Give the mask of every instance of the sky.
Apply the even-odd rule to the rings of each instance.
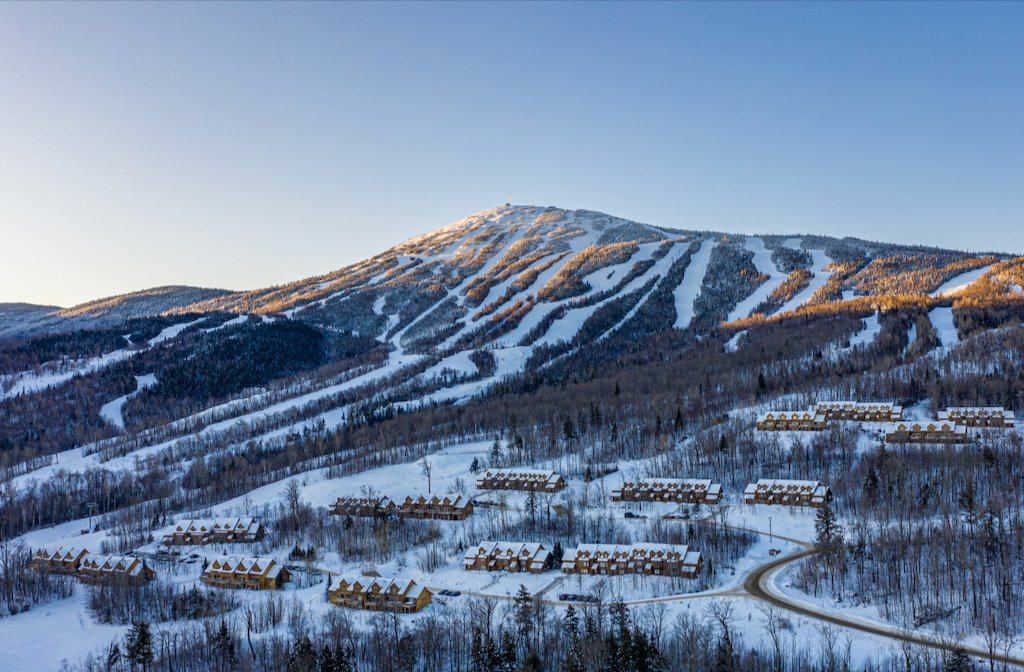
[[[504,202],[592,209],[661,226],[745,233],[813,233],[976,250],[1024,251],[1024,3],[452,3],[54,3],[0,3],[0,301],[65,305],[170,283],[247,290],[320,274],[374,254],[406,239]]]

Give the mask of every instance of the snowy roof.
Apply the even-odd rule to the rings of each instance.
[[[282,566],[278,565],[274,559],[266,557],[245,557],[233,555],[214,559],[207,567],[204,573],[223,572],[235,574],[246,574],[256,576],[264,576],[268,578],[275,578],[280,572]]]
[[[367,593],[376,592],[387,592],[415,599],[421,595],[426,589],[416,584],[411,578],[371,577],[351,575],[338,575],[331,578],[329,589],[331,591],[342,590],[343,585],[346,592],[356,592]],[[358,592],[351,587],[359,585]]]
[[[895,411],[902,410],[902,406],[898,405],[894,401],[878,402],[861,402],[849,400],[840,400],[838,401],[817,401],[815,408],[821,410],[869,410],[878,411],[887,409]]]
[[[55,550],[39,549],[35,552],[36,557],[52,560],[62,561],[63,560],[73,560],[88,552],[85,548],[69,547],[67,548],[59,547]]]
[[[108,555],[106,556],[91,554],[84,557],[82,563],[83,569],[113,573],[125,573],[130,576],[136,576],[142,573],[144,565],[138,558],[128,556],[116,555]]]
[[[523,557],[538,558],[547,557],[548,552],[540,543],[492,541],[487,540],[468,548],[465,554],[465,559],[474,559],[482,556],[487,557],[501,556],[508,557]]]
[[[886,433],[905,432],[951,432],[955,434],[967,434],[967,427],[948,420],[931,420],[929,421],[917,421],[913,422],[905,421],[888,423],[885,427]]]
[[[174,532],[205,533],[213,531],[251,532],[255,533],[259,530],[260,524],[258,520],[252,517],[244,517],[240,518],[196,519],[175,525]]]
[[[457,509],[465,508],[470,504],[470,500],[460,495],[427,495],[419,494],[417,495],[410,495],[405,498],[404,503],[418,503],[424,505],[429,504],[439,506],[450,506]]]
[[[1014,419],[1014,412],[1000,407],[947,407],[945,411],[939,411],[938,416],[938,420],[948,420],[951,416],[972,417],[987,417],[1000,416],[1008,420]]]
[[[641,558],[662,557],[670,556],[682,559],[685,564],[696,564],[700,556],[699,552],[691,552],[687,545],[666,544],[658,543],[636,543],[627,545],[605,544],[579,544],[575,549],[569,549],[564,552],[562,560],[566,562],[573,562],[580,556],[617,558],[626,559],[641,557]]]
[[[557,482],[561,475],[551,470],[531,469],[488,469],[480,475],[480,478],[513,479],[543,480],[549,482]]]
[[[825,418],[823,414],[814,410],[807,411],[770,411],[759,415],[757,419],[759,422],[767,420],[785,420],[804,419],[824,422]]]
[[[685,479],[654,477],[642,478],[633,481],[624,481],[623,487],[659,489],[702,490],[712,493],[721,492],[722,488],[721,484],[714,483],[709,479]]]
[[[744,490],[744,494],[755,494],[756,492],[799,493],[805,494],[810,493],[816,496],[824,496],[828,489],[818,481],[804,480],[778,479],[760,479],[755,483],[748,484]]]

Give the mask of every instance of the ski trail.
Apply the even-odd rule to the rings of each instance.
[[[756,237],[747,237],[745,243],[746,248],[754,253],[753,262],[759,272],[769,276],[769,279],[756,288],[752,294],[738,304],[728,316],[727,322],[731,322],[751,315],[754,309],[769,297],[776,287],[786,280],[787,274],[779,271],[772,260],[770,251],[765,247],[763,239]]]
[[[687,328],[695,316],[695,303],[699,295],[708,267],[711,255],[717,243],[710,239],[702,242],[701,246],[692,257],[689,265],[685,271],[684,276],[678,287],[674,291],[676,318],[674,328],[682,330]]]

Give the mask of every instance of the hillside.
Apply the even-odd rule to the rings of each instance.
[[[319,648],[347,641],[368,670],[386,645],[409,642],[398,669],[412,669],[425,650],[444,658],[422,669],[470,669],[470,649],[482,646],[479,604],[513,619],[529,607],[543,613],[529,645],[559,667],[568,654],[560,635],[570,602],[595,623],[586,645],[604,651],[622,644],[609,618],[672,618],[678,629],[714,648],[725,630],[736,635],[737,656],[771,656],[775,599],[792,620],[786,647],[795,662],[840,636],[817,628],[825,614],[851,638],[847,656],[902,670],[907,654],[928,670],[955,644],[980,652],[993,622],[1005,624],[1006,659],[1023,659],[1024,612],[1002,593],[1022,568],[1020,431],[970,430],[970,444],[910,446],[886,444],[884,423],[833,422],[815,431],[758,432],[757,415],[841,399],[897,402],[909,421],[927,421],[948,406],[1001,406],[1018,411],[1024,394],[1024,258],[805,235],[746,236],[658,227],[584,210],[507,206],[479,213],[327,275],[246,293],[168,287],[62,309],[12,305],[0,320],[0,354],[0,536],[19,552],[73,546],[145,559],[160,577],[144,589],[108,591],[11,571],[25,588],[19,602],[0,590],[0,610],[28,610],[0,620],[0,637],[20,629],[49,663],[35,618],[88,619],[95,629],[71,647],[83,659],[142,617],[206,655],[195,669],[231,669],[188,617],[216,630],[225,618],[226,637],[251,660],[283,661],[284,607],[258,592],[217,590],[197,581],[209,559],[230,553],[271,557],[290,568],[294,582],[279,594]],[[707,563],[697,576],[599,577],[464,571],[462,555],[486,539],[517,540],[564,551],[580,544],[682,544],[699,550]],[[425,612],[389,622],[359,611],[341,625],[324,596],[323,573],[410,577],[439,598]],[[478,510],[463,521],[327,515],[337,497],[401,499],[426,492],[473,499]],[[711,478],[726,494],[714,505],[612,503],[612,491],[640,478]],[[825,544],[816,511],[745,502],[744,487],[760,479],[808,479],[829,485],[834,496]],[[179,551],[160,542],[176,525],[217,516],[256,516],[270,532],[256,543],[225,542]],[[473,484],[486,468],[557,470],[568,485],[556,493],[491,492]],[[702,669],[684,646],[662,654],[682,669]],[[437,621],[458,624],[444,643],[430,644]],[[906,655],[894,642],[909,631],[920,639]],[[723,599],[736,607],[731,613],[705,611]],[[912,591],[892,571],[922,584]]]

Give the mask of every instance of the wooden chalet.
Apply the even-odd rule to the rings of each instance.
[[[898,421],[902,419],[903,407],[892,402],[875,402],[833,401],[823,402],[819,401],[815,406],[813,412],[823,414],[827,420],[851,420],[865,422],[879,422]]]
[[[272,590],[280,588],[290,580],[290,573],[288,569],[271,558],[228,556],[217,558],[208,564],[201,577],[202,582],[211,586],[223,588],[241,588],[259,590]]]
[[[85,548],[60,548],[55,550],[41,549],[36,550],[31,560],[31,565],[34,569],[48,573],[67,574],[77,574],[82,561],[89,553]]]
[[[134,557],[113,555],[103,556],[89,554],[84,557],[79,569],[79,578],[84,582],[90,583],[109,584],[124,583],[130,585],[141,585],[155,578],[156,574],[144,561]]]
[[[1014,412],[1000,407],[948,407],[943,411],[938,411],[938,420],[951,422],[968,427],[987,427],[1010,428],[1015,426]]]
[[[689,549],[687,545],[658,544],[639,543],[630,545],[594,544],[582,544],[565,552],[562,559],[561,572],[569,574],[598,574],[613,575],[638,574],[692,578],[697,575],[702,565],[701,553]]]
[[[760,431],[819,431],[827,428],[827,419],[824,413],[813,410],[807,411],[771,411],[758,416],[756,423],[756,429]]]
[[[398,508],[399,515],[406,518],[413,518],[443,520],[463,520],[473,513],[474,508],[471,500],[460,495],[421,495],[417,496],[407,496]]]
[[[396,503],[387,497],[374,498],[358,497],[339,497],[335,503],[328,508],[328,513],[332,515],[359,517],[372,517],[376,518],[387,517],[395,513],[398,507]]]
[[[723,492],[721,484],[714,483],[709,479],[690,479],[651,478],[632,481],[626,481],[618,488],[612,491],[611,502],[640,502],[706,503],[711,505],[722,500]]]
[[[927,421],[890,423],[885,430],[884,439],[886,443],[899,444],[919,443],[924,444],[965,444],[971,442],[971,438],[967,431],[967,427],[950,421],[942,421],[934,420]]]
[[[477,546],[471,547],[465,552],[463,569],[472,570],[542,573],[551,554],[543,545],[536,543],[484,541]]]
[[[551,470],[523,469],[488,469],[478,477],[476,485],[478,489],[531,491],[546,492],[556,492],[566,488],[566,479],[561,475]]]
[[[410,579],[345,576],[334,576],[331,580],[328,591],[328,601],[332,604],[348,608],[375,611],[384,611],[403,614],[419,612],[432,602],[432,592],[425,587],[418,585]]]
[[[166,545],[200,545],[214,543],[251,543],[263,539],[265,535],[265,529],[257,519],[249,517],[206,520],[192,520],[176,525],[171,533],[164,535],[162,542]]]
[[[831,489],[817,481],[777,479],[760,479],[755,483],[747,485],[744,492],[744,504],[761,504],[822,507],[832,499]]]

